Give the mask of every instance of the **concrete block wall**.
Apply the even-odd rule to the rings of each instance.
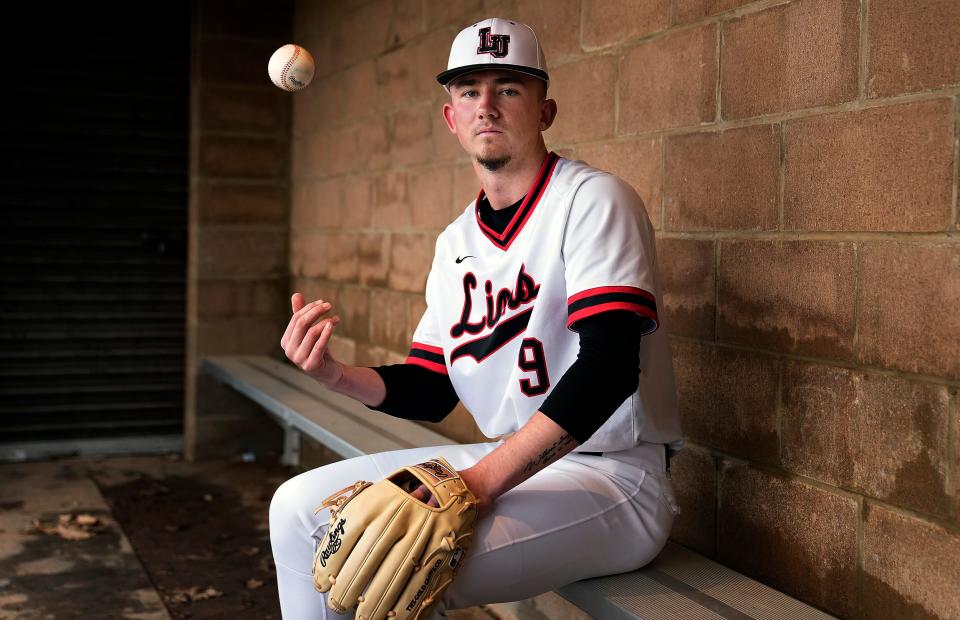
[[[495,15],[534,25],[546,50],[560,117],[546,135],[549,148],[615,172],[637,187],[656,229],[664,296],[659,301],[671,338],[688,448],[675,460],[674,477],[683,509],[673,539],[828,611],[846,618],[960,618],[960,409],[956,398],[960,377],[960,248],[957,211],[960,3],[952,0],[384,0],[319,2],[297,2],[294,37],[320,61],[313,86],[294,96],[290,156],[289,290],[333,301],[344,319],[334,346],[336,355],[357,365],[402,361],[423,307],[422,294],[436,235],[477,193],[471,167],[438,112],[446,94],[432,79],[445,65],[452,36],[472,20]],[[461,410],[440,429],[464,441],[481,437]]]
[[[291,98],[271,84],[265,73],[270,53],[289,39],[293,12],[292,3],[227,2],[222,0],[205,0],[192,4],[191,65],[190,186],[187,327],[184,443],[186,456],[191,459],[235,454],[239,451],[265,451],[280,448],[280,430],[255,405],[197,371],[199,360],[209,354],[278,354],[280,337],[289,311],[287,266],[289,227],[289,159]]]

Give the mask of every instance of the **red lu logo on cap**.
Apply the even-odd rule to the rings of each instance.
[[[490,26],[479,29],[480,44],[477,49],[477,54],[489,53],[496,58],[504,58],[508,53],[508,46],[510,39],[510,35],[492,34]]]

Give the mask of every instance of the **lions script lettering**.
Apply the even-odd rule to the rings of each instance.
[[[525,272],[525,265],[521,265],[513,291],[505,288],[500,290],[494,299],[492,282],[488,280],[484,284],[486,314],[476,322],[470,322],[470,316],[473,307],[472,300],[472,291],[476,289],[478,284],[477,277],[472,273],[468,273],[463,276],[463,289],[464,299],[460,321],[451,327],[451,336],[456,339],[465,334],[478,334],[486,328],[492,328],[498,323],[507,309],[515,309],[523,305],[530,303],[536,299],[540,286],[531,275]]]
[[[345,519],[341,518],[329,533],[329,537],[327,547],[320,553],[320,560],[321,566],[326,567],[326,561],[341,548],[342,542],[341,537],[344,533]]]

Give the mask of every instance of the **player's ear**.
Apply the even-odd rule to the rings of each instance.
[[[545,99],[540,105],[540,117],[539,128],[541,132],[545,131],[551,127],[556,117],[558,109],[556,101],[552,99]]]
[[[449,129],[452,134],[456,134],[456,128],[454,111],[452,105],[449,103],[444,103],[442,110],[443,115],[446,123]]]

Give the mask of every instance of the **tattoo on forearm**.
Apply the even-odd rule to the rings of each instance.
[[[552,445],[539,454],[536,458],[527,463],[522,472],[524,475],[531,474],[548,465],[561,456],[564,449],[577,441],[569,434],[564,434]]]

